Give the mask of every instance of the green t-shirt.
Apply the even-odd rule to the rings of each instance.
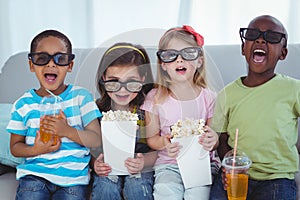
[[[293,179],[295,174],[298,170],[298,160],[299,158],[296,144],[298,137],[298,119],[300,111],[300,81],[291,78],[281,74],[277,74],[274,78],[262,85],[250,88],[243,85],[240,78],[227,86],[219,93],[211,126],[215,131],[221,133],[226,131],[229,136],[228,143],[232,148],[234,145],[235,133],[237,128],[239,129],[238,146],[238,150],[245,152],[253,162],[249,171],[250,178],[258,180],[268,180],[278,178],[284,178]]]

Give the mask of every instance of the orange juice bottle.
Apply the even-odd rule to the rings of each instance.
[[[56,135],[49,133],[50,129],[46,127],[48,126],[47,125],[43,119],[44,116],[51,116],[55,117],[59,119],[62,119],[62,116],[60,114],[60,110],[63,110],[61,98],[59,96],[55,96],[52,95],[48,96],[44,96],[40,104],[40,130],[41,140],[45,143],[46,143],[53,138],[54,142],[54,144],[57,144],[59,137]]]

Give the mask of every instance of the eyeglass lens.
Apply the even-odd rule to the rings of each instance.
[[[161,61],[166,63],[175,61],[177,59],[178,55],[182,55],[180,56],[185,60],[190,61],[194,60],[198,58],[201,52],[201,48],[195,47],[187,47],[189,48],[185,48],[179,51],[173,49],[161,50],[157,52],[157,55]]]
[[[111,81],[103,81],[105,89],[108,92],[115,92],[119,91],[122,87],[125,87],[126,90],[130,92],[139,92],[142,88],[143,84],[140,82],[136,81],[132,81],[122,82],[114,80],[109,80]]]
[[[257,39],[262,35],[264,40],[268,42],[273,44],[278,43],[280,42],[282,38],[285,38],[285,34],[284,33],[276,32],[268,30],[269,31],[264,31],[264,32],[257,29],[241,28],[240,31],[241,37],[247,40],[253,41]]]
[[[47,53],[30,53],[29,55],[29,59],[31,59],[33,63],[33,64],[41,66],[45,65],[49,63],[52,58],[53,60],[56,65],[63,66],[69,65],[74,58],[75,57],[74,54],[61,53],[57,53],[53,55],[51,55]]]

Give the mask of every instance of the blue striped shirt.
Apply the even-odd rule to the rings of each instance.
[[[42,177],[57,185],[64,186],[83,185],[87,185],[89,181],[89,173],[90,149],[72,141],[67,138],[62,138],[62,143],[60,149],[57,151],[32,157],[26,158],[24,163],[17,166],[17,179],[30,174]],[[29,145],[33,145],[35,140],[36,132],[39,128],[40,120],[40,110],[39,105],[43,97],[37,95],[34,89],[28,91],[15,102],[13,108],[11,118],[7,127],[7,131],[14,134],[25,136],[25,142]],[[79,130],[83,130],[91,121],[102,116],[96,105],[92,96],[86,89],[77,86],[69,85],[63,93],[59,95],[63,101],[64,115],[65,113],[69,125]]]

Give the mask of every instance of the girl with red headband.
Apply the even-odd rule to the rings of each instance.
[[[159,42],[157,76],[157,86],[149,92],[142,107],[146,112],[146,125],[147,143],[153,149],[158,150],[158,158],[155,164],[155,175],[154,192],[153,194],[155,199],[186,199],[184,200],[197,199],[209,199],[210,185],[199,186],[190,188],[185,188],[182,180],[181,174],[176,159],[181,149],[180,143],[171,143],[170,127],[175,124],[178,120],[193,119],[195,120],[202,119],[206,120],[205,133],[200,136],[198,142],[205,150],[210,151],[212,168],[216,172],[220,165],[219,159],[214,156],[214,150],[218,144],[218,135],[209,127],[213,112],[216,94],[207,87],[205,71],[205,62],[203,50],[204,38],[199,34],[190,26],[185,26],[178,28],[173,28],[167,31],[162,37]],[[200,169],[194,173],[202,173]]]

